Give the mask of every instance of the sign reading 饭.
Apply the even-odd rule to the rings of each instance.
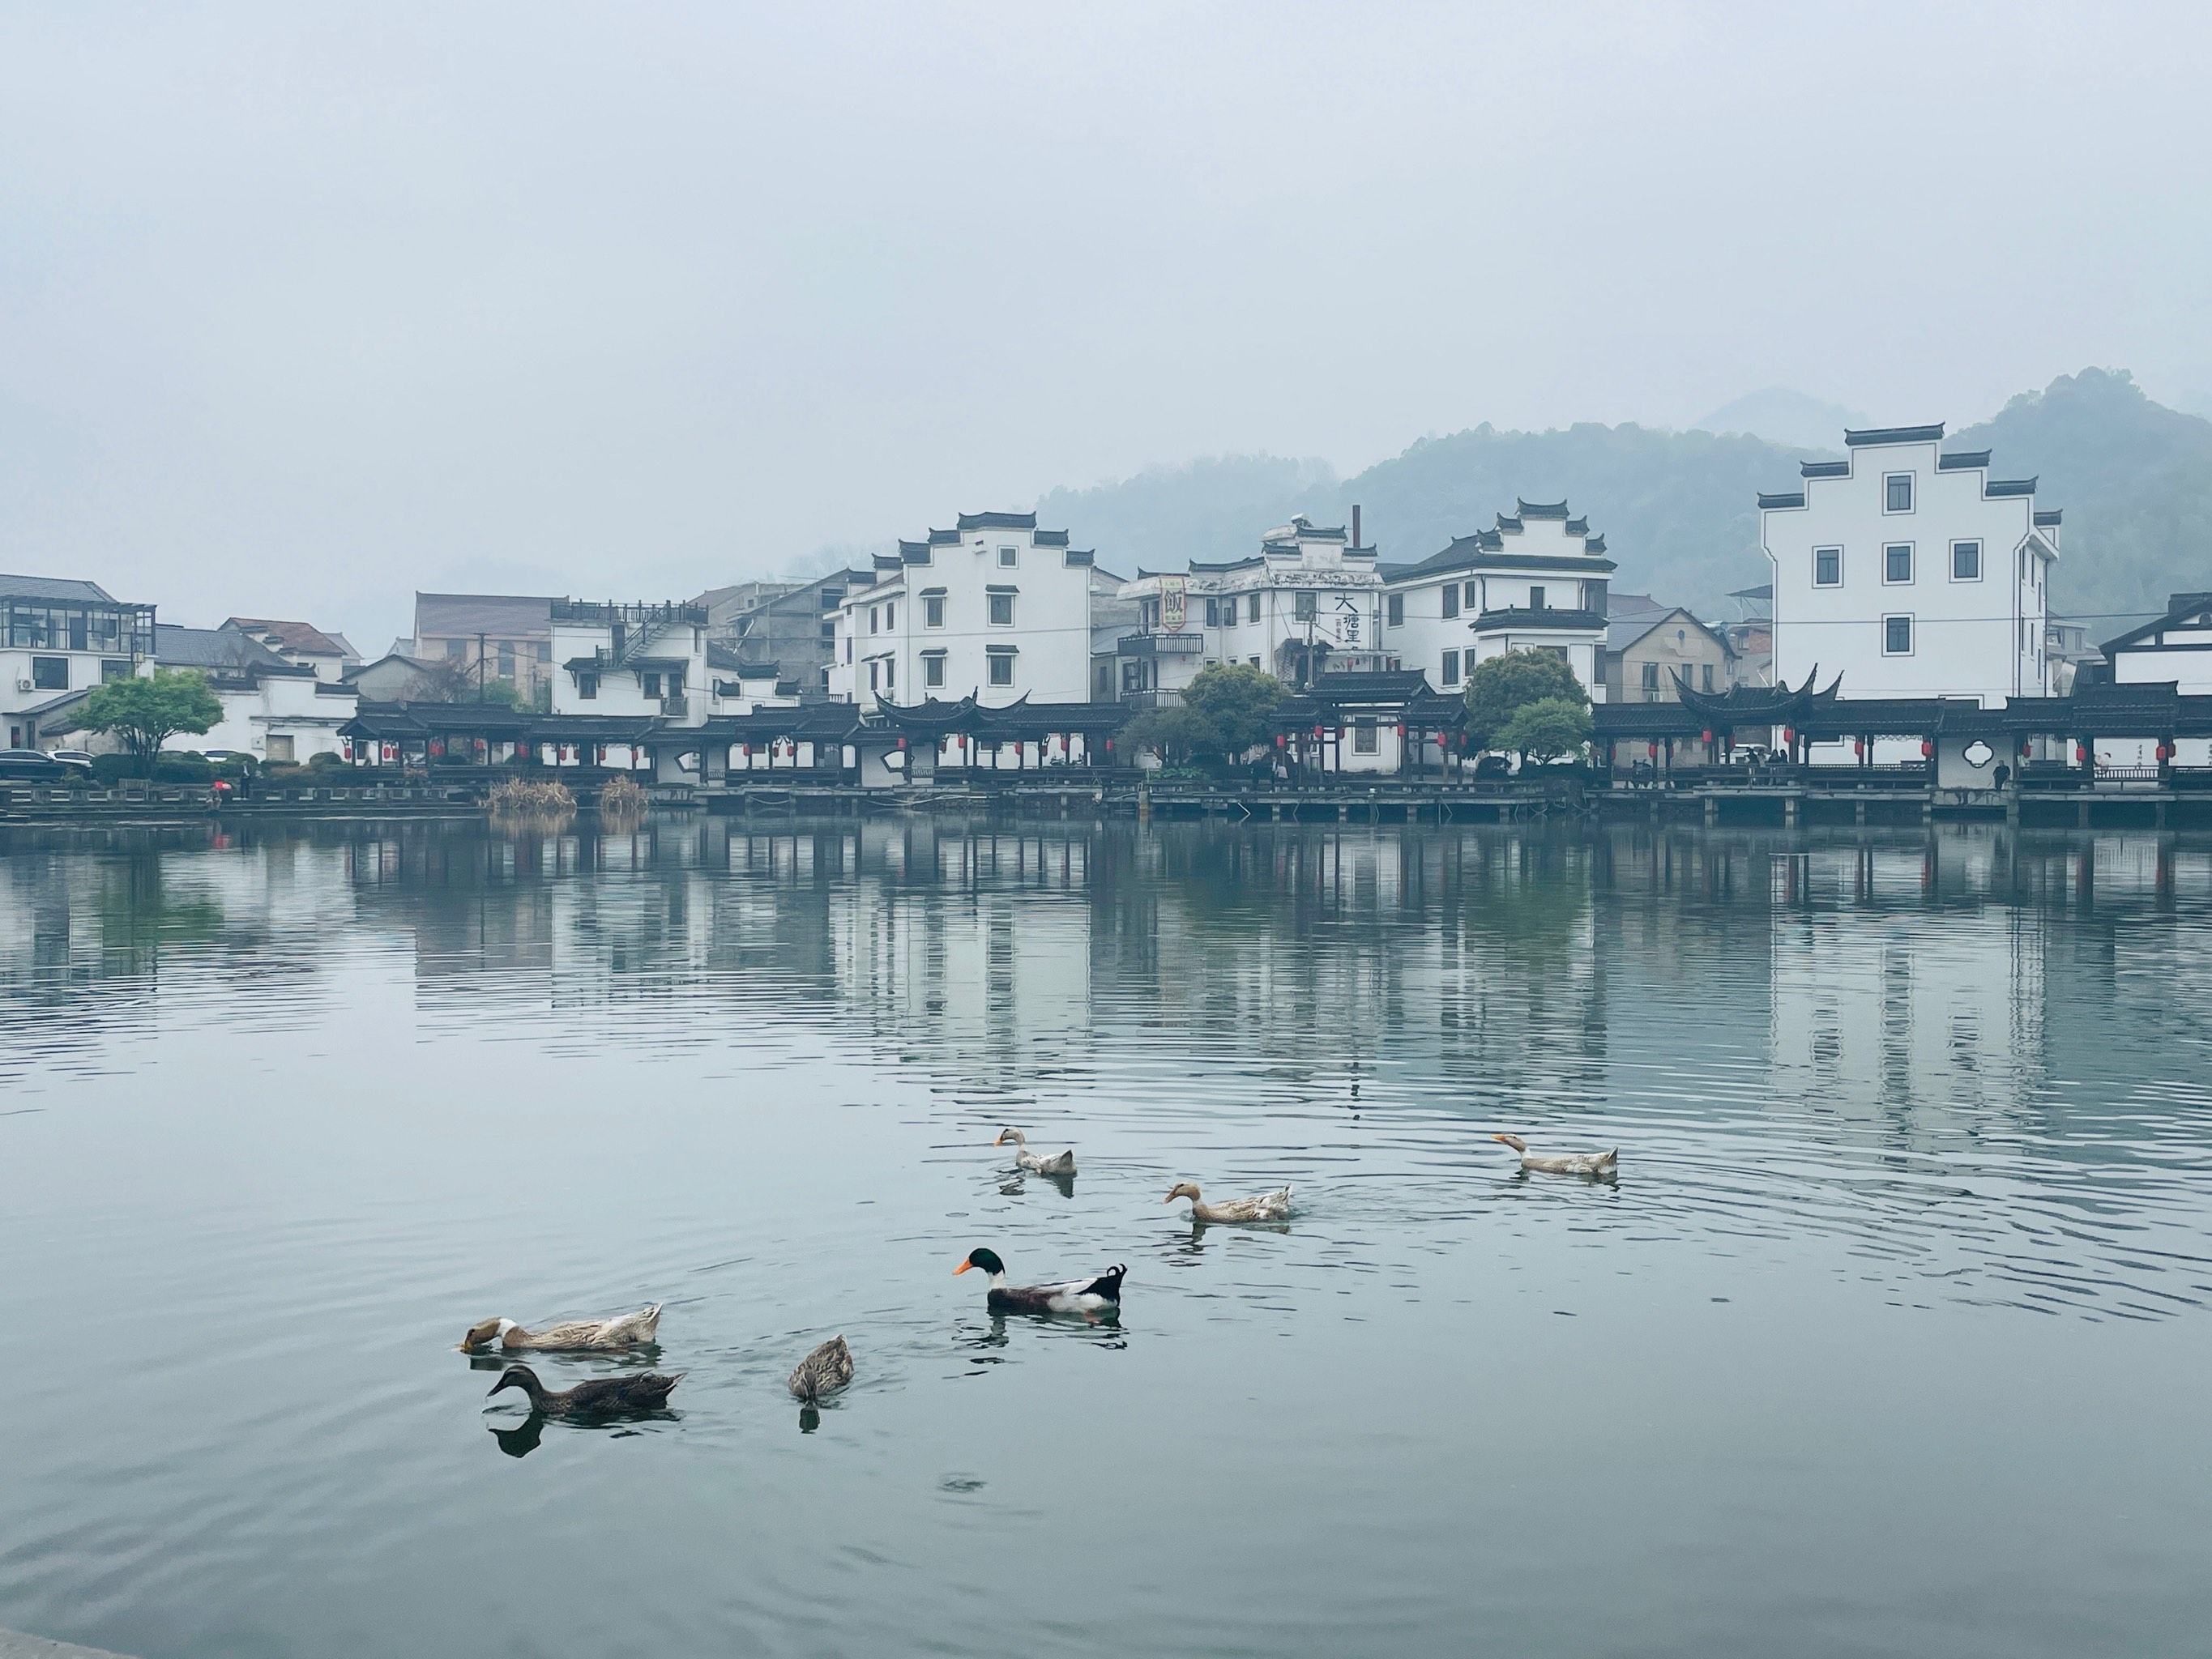
[[[1178,633],[1183,631],[1188,617],[1187,577],[1176,575],[1161,577],[1161,625],[1164,632]]]

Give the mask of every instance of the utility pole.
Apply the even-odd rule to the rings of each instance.
[[[485,700],[484,659],[487,635],[480,631],[477,636],[478,649],[477,664],[478,685],[478,701],[481,705]]]

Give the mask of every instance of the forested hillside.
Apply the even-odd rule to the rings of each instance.
[[[1233,456],[1158,470],[1094,489],[1052,491],[1038,509],[1123,574],[1243,556],[1256,550],[1261,532],[1298,512],[1335,524],[1359,502],[1367,534],[1389,561],[1416,561],[1525,500],[1567,500],[1607,537],[1622,590],[1650,592],[1711,615],[1732,616],[1727,593],[1770,579],[1758,542],[1757,491],[1794,488],[1800,458],[1828,452],[1793,448],[1752,436],[1590,424],[1539,433],[1499,431],[1487,425],[1431,440],[1342,481],[1320,462]],[[2060,609],[2077,614],[2158,611],[2169,591],[2212,585],[2212,422],[2153,404],[2124,373],[2089,369],[2014,399],[1992,420],[1953,433],[1953,448],[1990,447],[1999,477],[2041,476],[2040,504],[2065,508],[2063,558],[2054,591]]]

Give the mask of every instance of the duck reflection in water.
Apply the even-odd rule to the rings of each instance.
[[[1016,1174],[1000,1184],[998,1189],[1002,1196],[1022,1197],[1029,1182],[1036,1182],[1050,1186],[1064,1199],[1073,1198],[1075,1176],[1072,1174],[1043,1172]]]
[[[501,1451],[510,1457],[519,1459],[527,1455],[540,1446],[546,1419],[543,1414],[533,1413],[520,1425],[503,1427],[494,1425],[489,1428]]]

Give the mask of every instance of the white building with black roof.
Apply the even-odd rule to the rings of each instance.
[[[958,514],[954,529],[937,530],[875,558],[872,582],[848,588],[836,616],[833,659],[827,678],[830,696],[871,709],[879,702],[908,704],[974,696],[981,705],[1003,708],[1025,697],[1038,704],[1086,702],[1091,690],[1094,596],[1109,599],[1121,589],[1121,579],[1097,568],[1093,551],[1073,548],[1066,530],[1040,529],[1034,513],[986,512]]]
[[[1430,673],[1439,690],[1458,690],[1477,662],[1516,649],[1538,649],[1560,657],[1596,702],[1605,701],[1604,651],[1609,578],[1616,565],[1607,555],[1605,538],[1565,502],[1535,503],[1517,500],[1515,514],[1498,514],[1493,526],[1462,537],[1425,561],[1389,569],[1383,641],[1395,659]]]
[[[2051,695],[2047,637],[2049,575],[2059,556],[2060,512],[2037,507],[2037,480],[1993,477],[1989,451],[1943,451],[1943,424],[1845,431],[1846,459],[1803,462],[1797,489],[1759,495],[1762,545],[1772,564],[1773,680],[1798,683],[1817,668],[1824,684],[1840,672],[1843,698],[1972,697],[1993,708],[2014,697]]]
[[[76,579],[0,574],[0,726],[8,747],[37,747],[67,729],[68,710],[104,680],[151,673],[155,652],[155,607],[118,601],[97,583]]]
[[[1381,637],[1383,585],[1373,545],[1360,546],[1344,526],[1316,526],[1302,515],[1265,533],[1258,554],[1223,562],[1192,562],[1186,572],[1142,572],[1120,591],[1138,610],[1137,627],[1117,642],[1120,700],[1139,706],[1175,701],[1200,671],[1213,663],[1242,663],[1261,667],[1293,688],[1309,686],[1325,673],[1383,672],[1396,666]]]

